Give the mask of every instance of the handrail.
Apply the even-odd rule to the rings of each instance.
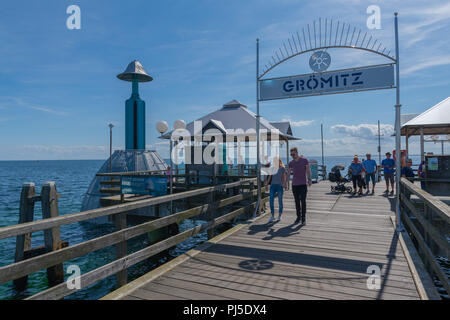
[[[401,178],[400,191],[400,204],[402,208],[402,221],[404,221],[406,227],[418,244],[419,253],[427,266],[439,279],[446,290],[450,293],[450,283],[448,277],[434,257],[440,255],[449,258],[450,246],[448,235],[450,222],[450,207],[435,197],[420,188],[405,178]],[[419,207],[417,207],[417,202],[411,200],[411,194],[416,195],[419,199]],[[423,211],[419,208],[423,205]]]
[[[440,200],[420,188],[419,186],[415,185],[406,178],[402,178],[401,181],[404,187],[406,187],[408,191],[417,196],[428,206],[432,208],[435,214],[437,214],[448,223],[450,224],[450,207]]]
[[[257,181],[254,178],[225,184],[177,193],[164,196],[141,200],[128,203],[124,203],[103,208],[94,209],[76,213],[68,214],[62,216],[9,226],[0,228],[0,239],[2,239],[48,229],[59,226],[78,222],[125,212],[136,209],[158,204],[165,203],[176,200],[188,198],[215,191],[221,191],[244,184]]]
[[[151,257],[202,232],[224,223],[242,214],[247,210],[251,209],[255,206],[255,202],[245,207],[240,208],[231,212],[200,225],[168,238],[143,249],[120,258],[108,264],[88,272],[80,276],[81,288],[85,288],[90,285],[100,280],[115,274]],[[69,289],[66,283],[63,283],[31,296],[26,300],[37,300],[60,299],[66,296],[74,293],[74,289]],[[263,202],[269,199],[264,197]]]
[[[120,172],[111,172],[101,173],[97,173],[96,176],[125,176],[132,175],[147,174],[151,174],[155,172],[165,172],[168,170],[164,169],[160,169],[156,170],[150,170],[138,171]]]
[[[88,272],[80,277],[82,289],[111,275],[119,275],[118,282],[119,287],[124,282],[119,282],[120,275],[125,272],[125,284],[127,268],[169,248],[205,230],[211,230],[216,226],[234,218],[246,212],[251,212],[256,202],[215,218],[215,210],[249,198],[254,200],[257,193],[255,186],[256,179],[249,179],[236,182],[184,192],[172,195],[155,198],[156,202],[144,200],[133,203],[139,203],[138,208],[173,201],[175,195],[177,200],[208,193],[211,195],[207,204],[202,205],[134,226],[126,227],[126,225],[120,229],[105,235],[67,247],[52,251],[24,260],[0,267],[0,283],[18,279],[38,271],[110,246],[119,246],[128,240],[144,234],[196,216],[206,214],[208,222],[156,243],[138,251],[127,255],[125,246],[125,253],[117,255],[114,261]],[[91,219],[92,211],[106,215],[114,215],[118,217],[130,210],[130,206],[121,205],[114,206],[47,219],[9,227],[0,228],[0,236],[5,238],[50,228],[82,220]],[[70,289],[65,282],[36,294],[28,299],[59,299],[74,293],[75,289]],[[243,187],[244,183],[250,185],[249,191],[214,202],[214,192],[236,187]],[[262,200],[267,202],[267,197]],[[77,216],[74,220],[73,216]]]
[[[242,194],[221,200],[217,202],[196,207],[148,222],[124,229],[71,246],[58,250],[49,252],[45,254],[2,267],[0,269],[0,283],[2,283],[17,279],[40,270],[87,254],[118,243],[169,225],[187,219],[200,215],[214,208],[220,208],[247,198],[251,195],[255,195],[256,190],[247,194]]]

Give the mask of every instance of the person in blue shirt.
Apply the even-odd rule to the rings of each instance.
[[[372,181],[372,194],[374,194],[376,181],[375,180],[375,175],[377,171],[377,164],[375,160],[371,159],[371,154],[367,153],[369,154],[366,154],[367,160],[363,161],[362,164],[365,172],[365,176],[367,188],[367,195],[370,191],[369,183],[371,179]]]
[[[407,159],[406,164],[406,166],[402,168],[402,173],[401,171],[402,177],[410,178],[414,178],[416,176],[411,168],[412,164],[412,160],[411,159]]]
[[[390,195],[394,195],[394,174],[395,170],[394,168],[396,167],[395,160],[391,158],[391,153],[387,151],[386,155],[386,159],[383,160],[381,164],[384,170],[384,176],[386,183],[386,189],[383,193],[389,194],[389,181],[391,184],[391,190]]]
[[[353,195],[355,195],[357,191],[357,184],[359,188],[359,194],[362,195],[362,190],[361,175],[364,169],[361,163],[358,158],[358,155],[355,155],[353,161],[349,167],[349,171],[352,177],[353,186],[354,192],[353,190]]]

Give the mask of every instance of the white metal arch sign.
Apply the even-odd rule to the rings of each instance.
[[[275,52],[270,61],[266,64],[262,73],[257,75],[259,101],[318,95],[342,93],[360,91],[395,88],[394,77],[394,65],[398,60],[390,56],[390,51],[385,53],[386,49],[380,41],[345,23],[338,22],[333,24],[333,20],[319,19],[318,24],[314,21],[312,26],[308,25],[290,38]],[[330,71],[326,71],[331,63],[331,57],[327,51],[331,48],[342,48],[362,50],[380,55],[392,61],[388,64]],[[309,65],[314,72],[310,74],[273,78],[263,78],[268,72],[280,64],[294,57],[309,52],[313,53],[309,60]]]
[[[260,73],[259,58],[259,40],[257,40],[256,61],[256,98],[257,115],[256,119],[257,145],[260,146],[260,135],[259,130],[260,124],[259,101],[323,95],[396,88],[396,117],[395,121],[396,133],[396,152],[400,155],[400,115],[399,76],[398,27],[397,13],[395,13],[395,57],[390,54],[379,40],[374,38],[361,30],[339,21],[333,24],[333,20],[319,18],[318,25],[315,20],[312,25],[302,29],[300,33],[292,34],[274,54]],[[331,63],[331,57],[327,51],[331,48],[343,48],[361,50],[369,52],[385,57],[389,62],[385,64],[330,71],[326,71]],[[309,52],[312,53],[308,63],[314,73],[274,78],[263,78],[268,72],[289,59]],[[397,203],[396,208],[398,229],[401,230],[399,199],[399,191],[400,177],[398,173],[396,177],[397,183],[396,191]],[[260,151],[258,146],[257,151],[258,181],[258,204],[261,197],[261,187],[260,178],[261,174]],[[397,168],[400,168],[400,157],[397,157]]]

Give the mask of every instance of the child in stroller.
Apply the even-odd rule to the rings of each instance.
[[[332,168],[330,173],[329,174],[329,180],[332,182],[336,182],[336,186],[331,186],[331,192],[342,192],[340,193],[346,192],[350,193],[353,191],[352,187],[344,185],[352,180],[347,179],[348,175],[344,177],[342,176],[340,171],[345,169],[345,165],[337,165]]]

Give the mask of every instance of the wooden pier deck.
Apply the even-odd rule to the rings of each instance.
[[[196,248],[107,295],[103,299],[157,300],[194,299],[408,299],[426,299],[426,294],[410,253],[402,237],[397,236],[392,220],[395,198],[383,196],[384,182],[378,184],[374,195],[357,196],[330,194],[330,182],[325,181],[313,185],[308,191],[307,225],[293,224],[296,217],[294,200],[290,189],[284,196],[284,213],[281,222],[268,223],[269,215],[264,215],[247,224],[241,224],[216,237]],[[381,268],[380,289],[369,289],[367,283],[369,277],[368,268],[374,265]]]

